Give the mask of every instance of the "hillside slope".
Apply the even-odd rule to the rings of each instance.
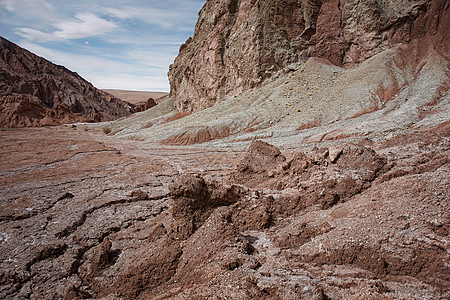
[[[128,104],[117,98],[96,88],[77,74],[61,66],[56,65],[0,37],[0,96],[1,102],[0,127],[22,127],[50,125],[80,121],[108,121],[132,114]]]
[[[411,62],[422,60],[431,48],[448,59],[450,51],[449,43],[450,13],[448,0],[419,0],[415,1],[403,0],[390,1],[324,0],[240,0],[222,0],[218,1],[208,1],[200,12],[194,35],[181,46],[179,54],[169,72],[169,77],[174,104],[177,109],[187,112],[197,111],[211,106],[230,96],[235,96],[248,89],[259,86],[281,69],[291,63],[304,61],[310,57],[324,58],[339,66],[351,66],[362,62],[380,52],[400,44],[407,45],[409,53],[408,57]]]
[[[201,144],[207,147],[215,146],[219,147],[232,146],[245,148],[252,139],[259,138],[283,148],[295,148],[298,144],[309,145],[339,141],[343,142],[378,141],[388,139],[400,134],[428,128],[450,121],[450,100],[449,87],[450,77],[448,61],[436,52],[432,52],[417,65],[409,62],[407,49],[397,47],[380,53],[353,68],[345,69],[331,64],[324,59],[310,58],[307,62],[294,65],[281,71],[268,83],[258,88],[254,88],[234,97],[230,97],[207,109],[192,114],[180,113],[173,109],[173,100],[169,99],[148,111],[108,125],[115,136],[171,145]]]

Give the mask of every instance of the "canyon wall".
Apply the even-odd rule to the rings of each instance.
[[[304,61],[310,57],[322,57],[339,66],[353,66],[386,49],[398,45],[405,45],[411,59],[417,59],[424,56],[432,47],[448,60],[449,46],[448,32],[449,24],[449,0],[370,0],[366,1],[348,0],[208,0],[200,12],[194,35],[182,45],[178,56],[170,67],[169,78],[175,108],[182,111],[193,112],[209,107],[229,96],[238,95],[243,91],[260,85],[278,71],[291,63]]]
[[[83,121],[108,121],[132,114],[129,104],[107,93],[97,89],[90,83],[83,79],[76,73],[72,72],[64,67],[56,65],[12,43],[0,36],[0,127],[24,127],[50,125]]]

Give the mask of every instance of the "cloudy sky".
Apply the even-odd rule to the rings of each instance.
[[[78,0],[74,1],[64,0],[0,0],[0,35],[9,40],[57,64],[63,65],[76,72],[99,88],[110,88],[149,91],[170,91],[167,78],[168,66],[175,60],[179,47],[188,37],[192,36],[199,11],[207,0]]]

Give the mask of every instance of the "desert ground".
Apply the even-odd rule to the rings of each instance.
[[[150,98],[154,98],[152,99],[157,100],[160,98],[168,95],[168,93],[162,92],[157,92],[135,91],[123,90],[111,89],[104,89],[102,90],[124,101],[134,104],[145,102]]]
[[[448,256],[450,123],[424,130],[416,130],[379,143],[337,143],[329,147],[301,147],[283,151],[262,141],[247,141],[246,147],[215,147],[201,145],[171,146],[117,138],[104,133],[98,124],[82,124],[47,128],[1,129],[0,201],[1,297],[5,299],[84,299],[89,298],[112,299],[295,299],[445,299],[449,294]]]
[[[0,297],[7,299],[373,299],[447,299],[449,295],[449,179],[450,135],[447,65],[430,56],[417,71],[406,64],[391,64],[394,50],[388,50],[354,68],[344,69],[314,58],[282,70],[265,85],[227,99],[207,109],[194,113],[176,112],[170,96],[152,108],[112,122],[68,124],[64,126],[1,130],[0,161]]]

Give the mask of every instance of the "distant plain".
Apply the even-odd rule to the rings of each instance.
[[[149,98],[153,98],[158,103],[159,103],[158,99],[167,95],[169,94],[165,92],[158,92],[136,91],[123,90],[113,89],[105,89],[102,91],[104,91],[112,95],[121,99],[121,100],[129,102],[133,104],[137,104],[138,103],[147,101]]]

